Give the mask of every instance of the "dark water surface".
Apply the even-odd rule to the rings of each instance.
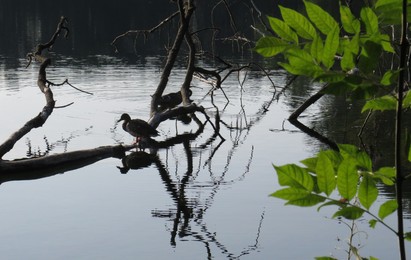
[[[121,160],[112,158],[103,160],[82,168],[47,178],[2,183],[0,187],[0,219],[3,224],[0,229],[0,250],[2,259],[311,259],[320,255],[329,255],[346,260],[347,240],[350,234],[347,226],[331,219],[332,209],[299,208],[288,206],[268,195],[279,188],[272,164],[279,165],[296,162],[310,156],[325,146],[300,131],[285,121],[289,114],[316,86],[299,79],[277,99],[273,99],[291,77],[280,71],[269,72],[276,87],[259,71],[253,72],[234,74],[227,79],[223,87],[231,102],[227,102],[222,92],[216,92],[215,101],[222,116],[221,135],[227,140],[223,143],[219,137],[212,138],[213,130],[209,123],[195,140],[158,150],[158,160],[145,168],[130,170],[125,174],[120,173]],[[71,106],[56,109],[43,127],[33,130],[19,142],[3,159],[11,159],[92,148],[104,145],[129,144],[134,140],[115,123],[123,112],[127,112],[134,118],[149,119],[150,97],[158,83],[163,57],[150,55],[131,56],[126,59],[103,48],[94,48],[90,41],[79,51],[74,47],[50,54],[54,61],[48,72],[48,80],[60,82],[67,78],[74,85],[94,95],[81,93],[66,85],[52,88],[57,107],[74,102]],[[36,84],[38,63],[27,68],[22,49],[31,44],[25,41],[11,52],[0,52],[0,141],[5,140],[8,136],[41,111],[45,101]],[[303,120],[341,141],[348,140],[351,133],[341,127],[348,125],[358,127],[362,125],[346,118],[351,108],[329,97],[310,109]],[[375,231],[369,228],[366,220],[356,221],[359,231],[355,240],[363,256],[375,256],[381,259],[397,259],[397,247],[395,236],[380,225]],[[158,142],[183,133],[194,132],[199,128],[194,122],[188,126],[168,120],[159,126],[160,136],[155,138]],[[212,117],[215,110],[206,94],[211,86],[195,79],[192,100],[205,108]],[[16,16],[16,23],[35,23],[40,29],[47,20],[40,9],[24,21],[24,13]],[[185,71],[181,61],[172,74],[168,92],[179,90]],[[392,196],[392,191],[382,191],[379,205]],[[394,225],[396,220],[391,215],[387,221]],[[68,44],[82,45],[78,39]],[[11,19],[3,12],[3,19]],[[239,84],[245,76],[244,85]],[[410,228],[409,218],[405,224]]]

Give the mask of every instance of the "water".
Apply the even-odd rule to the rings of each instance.
[[[291,108],[287,103],[299,97],[282,96],[279,100],[273,100],[274,87],[259,71],[249,72],[242,90],[235,74],[228,79],[223,89],[231,101],[227,104],[223,94],[218,91],[215,100],[222,115],[222,136],[227,140],[221,144],[219,137],[205,146],[213,131],[209,123],[202,134],[185,149],[183,143],[158,151],[160,164],[122,174],[116,166],[122,166],[120,159],[110,158],[79,169],[46,178],[2,183],[0,190],[1,218],[3,222],[0,233],[2,258],[8,259],[312,259],[316,256],[330,254],[343,258],[349,231],[346,226],[328,218],[333,211],[284,207],[283,202],[267,196],[279,187],[271,163],[278,165],[296,162],[311,155],[321,144],[297,130],[285,121]],[[161,57],[146,57],[130,62],[111,56],[91,56],[80,61],[62,56],[47,73],[50,80],[60,82],[67,78],[73,85],[94,94],[90,95],[76,91],[67,85],[53,88],[57,107],[73,102],[72,106],[56,109],[43,127],[33,130],[17,144],[5,159],[19,158],[37,154],[50,154],[122,143],[129,144],[134,140],[115,123],[122,113],[127,112],[133,116],[148,120],[150,96],[159,79]],[[9,64],[1,66],[0,89],[1,116],[0,141],[4,139],[38,113],[44,105],[44,97],[35,85],[38,64],[25,69],[25,60],[3,59]],[[383,259],[397,258],[395,237],[380,226],[376,232],[360,221],[358,229],[368,235],[367,240],[360,233],[363,256],[373,255]],[[155,139],[160,141],[186,131],[197,131],[196,123],[184,126],[168,120],[159,126],[160,136]],[[211,116],[214,111],[206,94],[209,88],[208,84],[195,80],[192,99],[198,104],[204,106]],[[174,70],[169,92],[178,89],[184,73],[184,68]],[[271,76],[278,90],[289,80],[283,72],[272,72]],[[191,151],[192,157],[187,157],[187,151]],[[233,127],[242,126],[242,131]]]

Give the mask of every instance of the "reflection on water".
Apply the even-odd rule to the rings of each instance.
[[[6,259],[70,258],[129,259],[222,259],[306,259],[331,253],[336,256],[344,256],[345,243],[337,238],[348,236],[348,230],[332,221],[324,220],[321,216],[330,216],[330,212],[283,207],[282,202],[268,197],[277,187],[275,175],[271,165],[296,162],[311,155],[312,148],[305,143],[320,145],[284,121],[295,97],[303,94],[286,92],[277,99],[276,95],[290,78],[281,72],[271,73],[277,93],[269,80],[258,71],[229,77],[223,87],[228,100],[220,91],[213,99],[221,114],[220,133],[225,139],[220,138],[204,117],[199,116],[200,125],[193,121],[188,125],[176,120],[164,121],[158,128],[160,134],[150,145],[156,149],[133,150],[120,159],[110,158],[82,168],[91,162],[69,166],[65,169],[53,169],[18,179],[35,179],[51,175],[55,176],[34,181],[4,182],[0,189],[0,202],[3,206],[0,219],[9,224],[2,228],[0,249]],[[139,57],[133,62],[109,56],[93,56],[80,60],[59,56],[47,73],[50,80],[60,82],[67,78],[74,85],[94,95],[86,95],[66,85],[52,88],[57,106],[74,102],[72,106],[56,109],[43,127],[35,129],[19,142],[5,159],[34,157],[122,143],[129,144],[134,140],[116,122],[122,113],[127,112],[134,118],[148,119],[150,98],[159,78],[161,57]],[[0,112],[4,122],[0,130],[1,141],[39,112],[44,104],[44,98],[36,86],[36,64],[24,70],[24,60],[9,60],[0,66]],[[378,243],[378,236],[387,236],[387,232],[380,229],[377,233],[364,225],[361,230],[370,234],[363,252],[387,259],[394,257],[395,240]],[[195,79],[192,98],[198,104],[204,106],[210,116],[216,111],[207,93],[211,86]],[[168,91],[173,93],[179,89],[185,69],[174,70]],[[314,109],[310,116],[319,113]]]

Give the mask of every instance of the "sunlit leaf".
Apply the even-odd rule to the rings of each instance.
[[[317,157],[313,157],[311,158],[307,158],[301,161],[300,162],[305,165],[308,169],[309,171],[314,172],[315,170],[318,158]]]
[[[364,211],[363,209],[357,207],[347,206],[337,211],[333,216],[333,218],[340,217],[340,216],[350,220],[354,220],[359,218],[363,215]]]
[[[384,74],[380,82],[381,84],[385,86],[389,86],[396,83],[399,74],[399,70],[387,70]]]
[[[411,241],[411,232],[408,232],[404,234],[404,238],[408,241]]]
[[[344,71],[349,71],[355,67],[354,56],[354,55],[350,50],[349,52],[347,47],[343,54],[340,65],[341,65],[341,69]]]
[[[315,28],[307,18],[298,12],[292,9],[281,6],[280,5],[280,9],[283,20],[292,28],[296,31],[299,36],[305,39],[312,40],[316,35],[317,34]]]
[[[298,44],[298,37],[296,33],[283,21],[279,19],[272,17],[268,16],[268,19],[270,26],[277,35],[284,40],[287,41],[294,42],[292,43]]]
[[[396,174],[395,168],[391,167],[382,167],[375,172],[373,176],[376,178],[380,179],[385,185],[389,185],[390,186],[394,185]]]
[[[407,91],[404,97],[403,102],[403,108],[407,108],[411,107],[411,91]]]
[[[329,13],[325,11],[319,6],[313,3],[308,1],[304,1],[304,2],[306,9],[307,14],[309,18],[320,31],[325,35],[329,34],[334,28],[339,26],[337,22],[335,20]]]
[[[336,180],[335,175],[334,168],[330,159],[323,152],[319,152],[318,159],[316,167],[317,181],[318,186],[320,190],[329,196],[334,190],[336,186]]]
[[[332,257],[326,256],[322,256],[320,257],[316,257],[313,259],[318,260],[339,260],[337,259]]]
[[[357,191],[357,186],[359,177],[355,163],[352,159],[346,159],[344,160],[343,160],[338,169],[337,182],[337,187],[339,192],[342,197],[348,200],[350,200],[356,195]]]
[[[271,57],[283,52],[287,49],[290,48],[290,44],[278,38],[272,37],[270,37],[266,36],[268,37],[263,37],[258,40],[254,49],[256,52],[265,57]]]
[[[330,69],[333,65],[335,61],[335,56],[339,46],[339,33],[340,31],[338,26],[335,26],[327,35],[324,46],[323,57],[322,61],[324,65],[327,69]]]
[[[369,209],[373,203],[374,203],[377,198],[378,194],[378,190],[374,181],[369,175],[364,175],[360,184],[359,190],[358,193],[358,197],[361,204],[367,209]]]
[[[290,63],[277,63],[292,74],[297,75],[303,75],[315,78],[322,74],[323,72],[322,68],[317,64],[314,59],[309,52],[301,49],[294,48],[287,50],[285,55],[289,62]]]
[[[322,40],[319,36],[315,36],[317,37],[314,37],[313,41],[310,46],[310,52],[312,56],[313,57],[314,57],[317,62],[320,63],[322,59],[323,51],[324,46]]]
[[[378,110],[382,111],[387,110],[396,110],[397,102],[396,98],[394,96],[390,95],[387,95],[380,97],[366,102],[362,109],[362,112],[364,112],[371,109],[374,110]]]
[[[358,166],[369,171],[373,170],[372,169],[372,161],[368,154],[363,151],[359,151],[356,155],[356,157],[355,158]]]
[[[391,40],[389,35],[385,34],[379,34],[378,37],[377,41],[381,44],[383,50],[391,53],[395,53],[395,51],[391,43]]]
[[[354,158],[355,159],[357,154],[359,151],[358,147],[355,146],[350,144],[338,144],[338,147],[340,151],[340,153],[344,159]]]
[[[380,260],[378,258],[371,256],[370,255],[369,260]]]
[[[366,28],[366,32],[368,35],[372,35],[379,32],[378,23],[378,18],[377,16],[372,9],[368,7],[363,7],[360,12],[360,16]]]
[[[269,196],[271,196],[285,200],[292,200],[304,198],[310,194],[310,192],[305,189],[300,189],[292,187],[288,187],[288,188],[281,189],[276,191]]]
[[[402,5],[401,4],[402,0],[378,0],[375,5],[375,10],[378,15],[379,19],[382,24],[401,24]]]
[[[294,164],[286,164],[288,165],[280,166],[274,166],[275,170],[276,170],[280,186],[288,186],[296,188],[305,189],[310,192],[313,190],[314,184],[312,177],[307,171],[307,170],[301,167]]]
[[[341,20],[343,27],[344,30],[348,33],[354,34],[358,34],[360,31],[360,21],[354,17],[349,7],[341,5],[340,6],[340,14]]]
[[[337,206],[342,207],[346,205],[345,203],[340,201],[336,201],[332,200],[320,205],[317,209],[317,211],[320,211],[320,209],[326,206]]]
[[[303,198],[288,201],[286,204],[287,205],[291,205],[303,207],[310,207],[322,202],[326,199],[325,198],[316,194],[309,194],[309,195]]]
[[[398,205],[396,200],[388,200],[381,205],[379,210],[378,215],[381,219],[383,219],[397,210],[398,206]]]
[[[375,228],[376,225],[378,221],[374,219],[370,219],[372,220],[369,220],[369,227],[371,228]]]

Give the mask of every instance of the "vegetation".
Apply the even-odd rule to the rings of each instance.
[[[344,95],[353,99],[366,99],[362,111],[375,111],[396,110],[395,167],[384,167],[375,169],[369,156],[354,146],[340,143],[334,150],[321,151],[314,157],[301,161],[303,166],[292,164],[275,167],[280,185],[286,187],[273,193],[272,196],[286,200],[286,204],[306,207],[319,205],[318,210],[325,206],[335,205],[339,207],[332,217],[341,217],[351,220],[359,219],[366,213],[371,216],[370,226],[374,228],[378,222],[397,235],[399,243],[400,259],[406,259],[404,240],[411,240],[411,232],[404,232],[402,202],[402,192],[403,181],[410,176],[403,173],[402,160],[404,152],[408,152],[408,161],[411,153],[404,148],[403,109],[411,107],[411,91],[406,90],[406,63],[408,59],[407,20],[409,13],[406,8],[411,1],[393,0],[377,0],[374,5],[362,7],[357,18],[349,5],[340,4],[340,17],[339,22],[318,5],[304,0],[305,14],[280,6],[281,18],[268,17],[273,36],[262,37],[256,44],[255,50],[266,58],[282,54],[282,59],[278,64],[290,73],[299,76],[305,76],[325,84],[311,102],[314,102],[324,94]],[[385,185],[396,185],[396,199],[387,201],[380,206],[378,212],[371,212],[370,208],[379,196],[376,182],[381,182]],[[391,227],[384,222],[385,217],[395,212],[397,213],[397,228]],[[348,259],[353,255],[360,259],[357,249],[351,244]],[[301,111],[289,119],[296,119]],[[334,259],[329,257],[321,257],[317,259]]]

